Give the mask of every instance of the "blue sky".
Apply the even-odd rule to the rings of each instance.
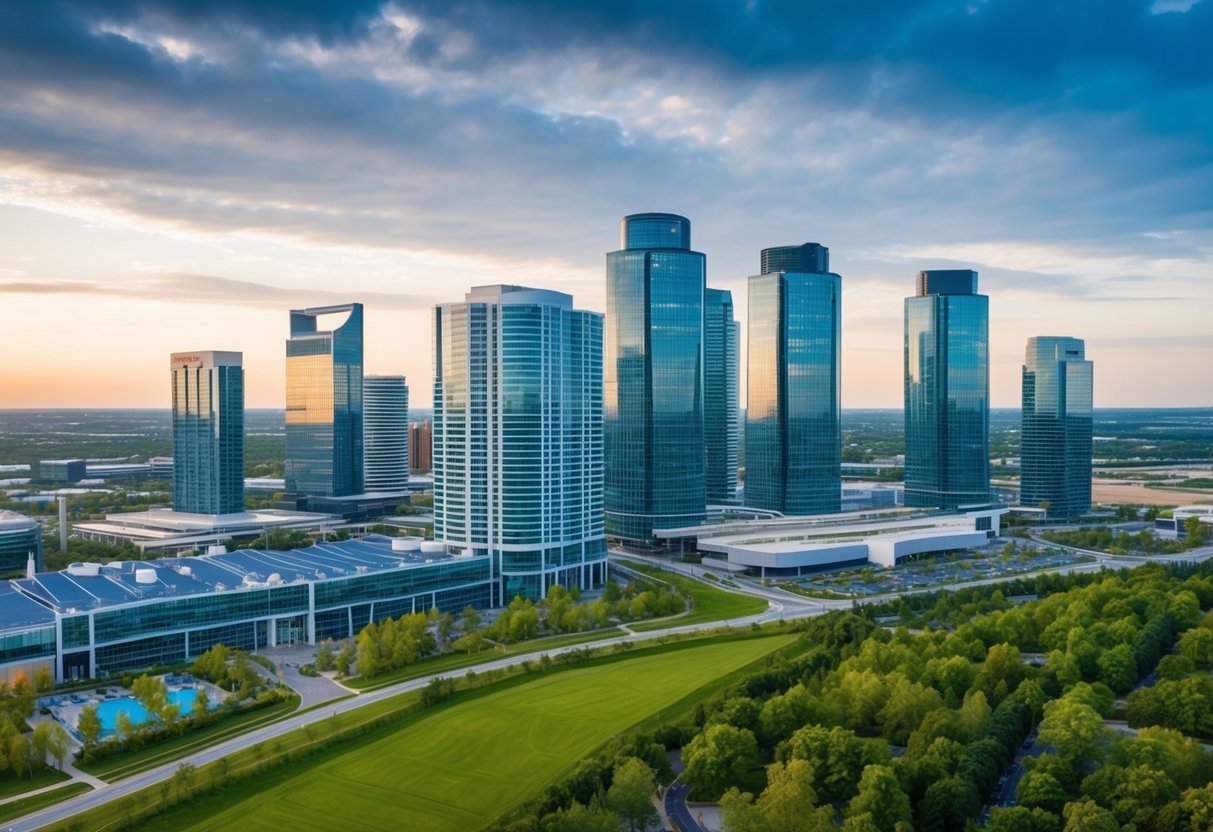
[[[975,267],[990,298],[993,405],[1015,407],[1025,340],[1046,333],[1083,337],[1096,364],[1096,405],[1211,405],[1213,394],[1213,0],[1064,2],[507,2],[41,2],[0,6],[0,322],[8,336],[0,358],[0,406],[167,406],[167,353],[208,348],[244,350],[251,406],[281,406],[288,307],[350,299],[367,303],[367,371],[407,373],[415,402],[428,405],[431,369],[429,309],[481,283],[516,282],[567,290],[581,307],[603,310],[603,253],[617,246],[620,215],[653,209],[691,218],[694,246],[708,254],[708,284],[733,290],[745,332],[745,283],[763,247],[817,240],[827,246],[844,283],[843,406],[901,406],[901,305],[921,267]]]

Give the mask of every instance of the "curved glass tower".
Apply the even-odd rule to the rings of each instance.
[[[814,242],[801,245],[764,249],[761,256],[762,274],[748,278],[749,335],[748,347],[745,505],[794,515],[830,513],[840,511],[840,340],[841,276],[829,272],[828,249]]]
[[[407,490],[409,467],[408,388],[404,375],[365,376],[363,382],[364,410],[364,488],[369,492],[402,492]]]
[[[197,351],[173,353],[170,359],[172,378],[173,508],[177,512],[216,515],[244,512],[244,380],[241,352]]]
[[[1021,505],[1044,506],[1050,518],[1074,518],[1090,512],[1091,503],[1093,364],[1085,358],[1085,343],[1080,339],[1065,337],[1033,337],[1028,340],[1023,371],[1021,431]]]
[[[606,446],[605,527],[608,535],[638,544],[655,542],[653,530],[699,524],[704,519],[706,499],[703,390],[705,255],[690,249],[690,221],[674,214],[647,213],[625,216],[621,222],[621,250],[606,254],[606,323],[604,375]]]
[[[433,437],[434,537],[459,554],[491,557],[495,584],[493,604],[506,604],[518,595],[538,600],[554,584],[585,589],[601,584],[606,576],[606,549],[603,522],[602,314],[573,309],[570,295],[548,290],[499,285],[472,288],[463,303],[440,304],[434,314],[435,362]]]
[[[345,496],[363,493],[363,312],[362,303],[349,304],[290,311],[290,337],[287,341],[285,489],[287,493],[300,496]],[[344,316],[332,330],[319,330],[318,319],[330,316]]]
[[[905,299],[904,385],[905,407],[905,498],[907,506],[948,508],[989,502],[989,452],[988,429],[989,393],[988,332],[988,297],[977,293],[978,272],[967,270],[936,270],[919,272],[916,295]]]
[[[714,505],[735,504],[738,480],[738,346],[739,327],[735,318],[731,291],[707,288],[705,292],[704,337],[704,420],[706,501]]]

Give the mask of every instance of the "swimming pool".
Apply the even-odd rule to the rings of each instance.
[[[151,718],[145,707],[131,696],[118,697],[120,698],[99,701],[96,706],[102,726],[102,737],[109,737],[114,731],[116,722],[120,713],[126,713],[132,724],[137,725],[147,722]],[[188,715],[192,711],[199,690],[186,688],[167,692],[168,703],[177,705],[181,716]],[[212,707],[220,703],[212,702]]]

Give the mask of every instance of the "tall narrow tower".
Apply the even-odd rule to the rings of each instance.
[[[170,360],[172,383],[173,507],[175,511],[199,514],[219,515],[244,512],[244,379],[241,352],[196,351],[172,353]]]
[[[603,525],[602,315],[573,309],[570,295],[547,290],[498,285],[472,288],[462,303],[440,304],[435,310],[433,457],[435,539],[461,554],[492,557],[493,575],[498,579],[493,603],[508,603],[517,595],[540,600],[554,583],[584,589],[602,584],[606,576],[606,548]]]
[[[606,444],[606,534],[641,545],[654,542],[654,530],[698,524],[705,516],[704,393],[703,389],[705,256],[690,249],[690,220],[673,214],[649,213],[626,216],[621,222],[621,249],[606,254],[606,351],[604,369]]]
[[[978,273],[970,270],[935,270],[919,272],[916,295],[905,299],[905,380],[906,506],[952,508],[989,501],[989,430],[988,297],[977,293]]]
[[[828,249],[816,243],[765,249],[761,255],[762,274],[748,278],[748,344],[745,505],[797,515],[839,512],[841,497],[840,460],[840,344],[841,276],[829,271]]]
[[[739,327],[735,317],[731,291],[706,288],[704,304],[704,415],[705,485],[707,503],[716,505],[736,503],[738,476],[738,341]]]
[[[405,377],[401,375],[365,376],[363,380],[364,410],[364,486],[367,492],[399,493],[407,490],[409,467],[409,434],[408,411],[409,393]]]
[[[361,493],[364,487],[363,453],[363,310],[359,303],[290,311],[290,337],[286,343],[286,443],[285,484],[287,493],[298,496],[346,496]],[[333,329],[321,330],[317,322],[321,319],[335,318]]]
[[[1028,339],[1023,369],[1021,431],[1021,505],[1046,506],[1049,517],[1074,518],[1089,512],[1091,507],[1093,363],[1085,358],[1085,344],[1081,339],[1066,337],[1034,337]]]

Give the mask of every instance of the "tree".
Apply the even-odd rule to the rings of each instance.
[[[38,722],[33,731],[31,745],[34,753],[37,758],[44,761],[48,755],[55,760],[57,768],[62,769],[63,761],[67,754],[70,746],[70,739],[64,727],[57,722],[49,721]]]
[[[167,687],[163,679],[145,674],[135,680],[131,686],[132,695],[146,709],[148,713],[165,723],[172,721],[176,715],[176,706],[170,706],[167,696]]]
[[[976,816],[980,808],[980,800],[972,784],[958,777],[947,777],[932,784],[927,790],[918,808],[919,816],[915,824],[916,832],[952,832],[965,828],[967,820]]]
[[[813,776],[812,766],[806,761],[794,759],[785,764],[777,762],[767,767],[767,786],[757,801],[755,805],[771,832],[814,832],[833,829],[833,807],[817,807],[817,796],[812,786]]]
[[[10,739],[8,751],[9,766],[19,776],[23,769],[29,777],[33,775],[33,758],[30,743],[26,736],[20,733],[14,733]]]
[[[594,805],[588,807],[575,801],[569,808],[550,815],[543,819],[540,832],[621,832],[622,822],[618,815],[600,806]]]
[[[1121,644],[1102,653],[1098,660],[1099,672],[1099,678],[1117,693],[1124,693],[1131,690],[1137,678],[1137,664],[1131,647],[1127,644]]]
[[[606,794],[605,805],[620,817],[630,832],[643,832],[651,822],[657,819],[658,814],[650,799],[657,788],[653,772],[645,762],[636,757],[628,757],[615,763],[611,785]]]
[[[54,687],[54,679],[51,670],[45,666],[40,666],[35,673],[34,690],[40,693],[47,691]]]
[[[470,654],[480,652],[483,646],[483,636],[479,630],[469,630],[453,641],[451,645],[452,649]]]
[[[1019,804],[1029,808],[1040,808],[1053,814],[1059,813],[1067,800],[1068,795],[1056,778],[1050,772],[1033,769],[1025,774],[1019,784],[1016,794]]]
[[[1157,828],[1169,832],[1207,832],[1213,828],[1213,783],[1200,788],[1191,788],[1182,793],[1180,800],[1162,809],[1157,819]]]
[[[1179,654],[1190,661],[1195,667],[1206,669],[1213,667],[1213,630],[1205,627],[1197,627],[1184,632],[1180,638],[1177,645]]]
[[[1005,694],[1013,691],[1026,674],[1025,668],[1021,659],[1019,648],[1012,644],[1004,643],[991,646],[973,684],[984,692],[990,703],[997,704]]]
[[[482,618],[480,614],[474,606],[469,603],[460,614],[461,628],[465,634],[480,627],[482,623]]]
[[[103,728],[96,705],[91,704],[83,707],[77,723],[77,729],[83,739],[85,747],[95,744],[100,738]]]
[[[1006,808],[998,807],[993,808],[986,828],[987,832],[1061,832],[1061,824],[1058,817],[1037,808],[1030,809],[1020,806]]]
[[[1190,548],[1196,548],[1205,545],[1209,537],[1209,533],[1208,526],[1202,522],[1200,517],[1196,516],[1192,516],[1187,518],[1184,525],[1186,537],[1186,545]]]
[[[187,762],[182,762],[177,768],[172,778],[173,784],[177,793],[177,797],[178,801],[182,800],[195,783],[197,771],[194,765]]]
[[[1063,832],[1120,832],[1121,827],[1111,812],[1101,807],[1092,801],[1088,799],[1069,803],[1065,806],[1063,814],[1066,822]]]
[[[1073,761],[1086,761],[1097,762],[1102,756],[1102,741],[1106,734],[1100,715],[1091,707],[1068,698],[1063,698],[1046,704],[1039,734],[1040,741],[1053,745],[1061,756]]]
[[[317,670],[324,671],[332,669],[334,660],[333,641],[330,639],[326,639],[317,646],[314,660],[314,664]]]
[[[355,649],[353,645],[347,642],[339,652],[336,657],[334,663],[338,674],[342,676],[348,675],[350,668],[355,656]]]
[[[135,727],[129,715],[125,710],[118,711],[115,721],[114,733],[123,740],[127,740],[135,733]]]
[[[702,798],[718,796],[729,786],[739,781],[758,761],[758,749],[756,739],[751,731],[723,724],[707,725],[683,750],[684,779],[698,789]]]
[[[724,832],[769,832],[765,820],[753,802],[753,794],[746,792],[740,792],[736,787],[732,787],[723,794],[719,801]]]
[[[864,768],[856,795],[847,807],[847,818],[865,814],[870,816],[873,827],[882,832],[892,832],[898,823],[910,823],[912,815],[910,802],[892,768],[888,766],[869,765]]]

